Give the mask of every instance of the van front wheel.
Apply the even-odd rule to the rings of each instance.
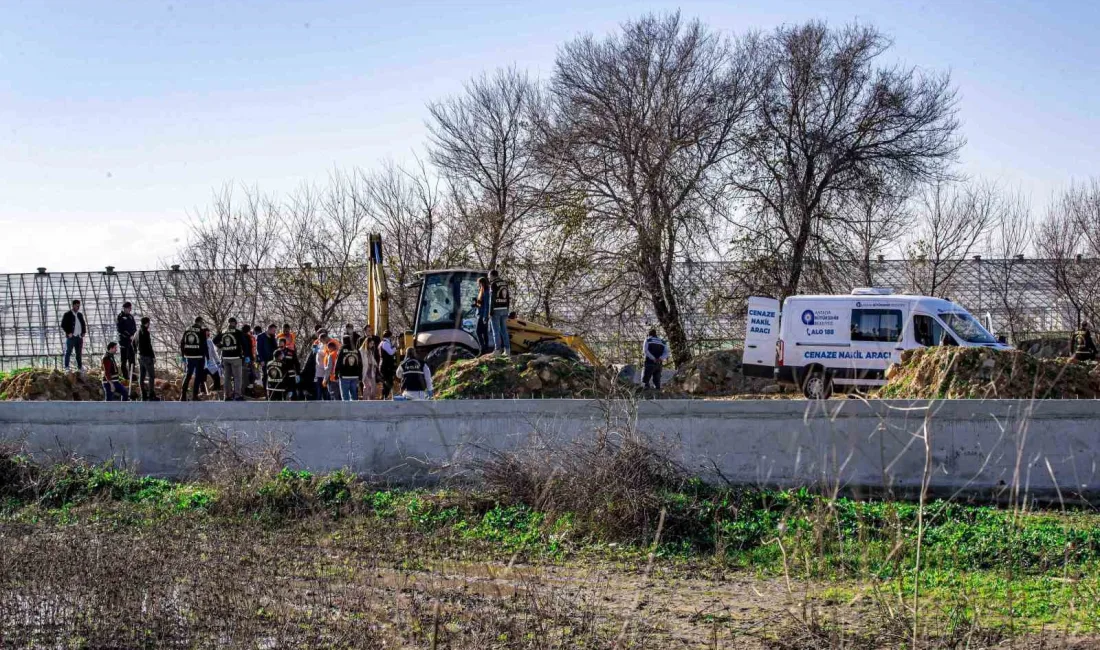
[[[814,368],[807,373],[803,385],[803,391],[805,396],[809,399],[828,399],[832,392],[833,388],[831,379],[826,375],[822,369]]]

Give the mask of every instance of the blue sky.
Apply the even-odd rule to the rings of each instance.
[[[1024,191],[1041,212],[1051,194],[1072,181],[1100,173],[1096,155],[1100,148],[1100,2],[955,1],[904,2],[763,0],[711,2],[438,2],[434,3],[170,1],[101,2],[27,2],[0,0],[0,229],[6,241],[0,271],[87,270],[108,265],[133,270],[170,262],[189,217],[208,203],[212,190],[230,181],[274,192],[290,191],[303,182],[322,180],[333,168],[370,167],[385,158],[405,161],[424,145],[426,101],[457,92],[466,78],[497,66],[514,64],[546,78],[558,45],[581,32],[604,33],[644,11],[680,10],[717,28],[737,33],[815,18],[838,24],[855,20],[876,25],[895,38],[894,56],[911,65],[950,70],[960,91],[966,145],[962,170]]]

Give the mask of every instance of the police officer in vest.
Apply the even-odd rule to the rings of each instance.
[[[432,395],[432,381],[430,368],[416,358],[412,347],[406,347],[405,358],[397,369],[397,377],[401,379],[404,399],[415,400],[431,399]]]
[[[660,390],[662,369],[669,356],[668,346],[664,340],[658,337],[656,329],[651,329],[643,343],[644,360],[642,384],[644,388],[649,388],[651,384],[655,390]]]
[[[215,344],[221,351],[224,378],[224,400],[229,401],[244,401],[243,392],[243,362],[245,347],[245,341],[244,336],[239,329],[235,318],[229,318],[227,329],[215,336]]]
[[[185,330],[180,342],[180,353],[186,363],[186,374],[181,388],[180,401],[186,401],[187,388],[193,377],[192,401],[197,401],[200,385],[205,384],[205,368],[206,360],[209,354],[209,348],[206,343],[206,332],[203,319],[197,316],[193,325]]]
[[[344,337],[337,361],[337,372],[340,383],[341,401],[358,401],[359,382],[362,375],[362,355],[354,344],[354,338],[351,334]]]
[[[289,401],[297,399],[300,370],[299,362],[293,350],[286,347],[283,343],[284,339],[280,338],[280,346],[276,352],[276,358],[282,355],[281,363],[283,374],[284,399]]]
[[[490,286],[490,328],[494,345],[494,350],[498,355],[510,354],[510,342],[507,327],[507,320],[510,309],[510,290],[508,284],[500,278],[497,269],[492,269],[488,275]]]
[[[1097,348],[1092,336],[1090,326],[1088,322],[1082,322],[1078,330],[1075,332],[1073,340],[1073,359],[1080,361],[1095,361],[1097,354]]]
[[[283,363],[285,360],[285,353],[282,351],[276,351],[271,361],[264,365],[264,378],[267,388],[268,401],[284,401],[286,391],[285,374],[283,368]]]

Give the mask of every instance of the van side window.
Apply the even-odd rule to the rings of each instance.
[[[946,345],[950,346],[957,345],[957,341],[932,317],[924,315],[916,315],[913,317],[914,331],[914,338],[917,343],[923,346],[927,347],[939,345]]]
[[[851,341],[896,342],[901,339],[903,314],[901,310],[881,309],[853,309],[851,316]]]

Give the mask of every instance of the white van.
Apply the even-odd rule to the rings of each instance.
[[[835,390],[881,386],[885,383],[885,372],[891,363],[899,362],[902,350],[938,345],[1011,349],[999,342],[965,309],[947,300],[923,296],[895,294],[889,289],[858,288],[849,295],[802,295],[785,298],[781,309],[775,298],[751,297],[748,302],[743,370],[746,376],[773,377],[782,383],[800,386],[808,398],[827,398]]]

